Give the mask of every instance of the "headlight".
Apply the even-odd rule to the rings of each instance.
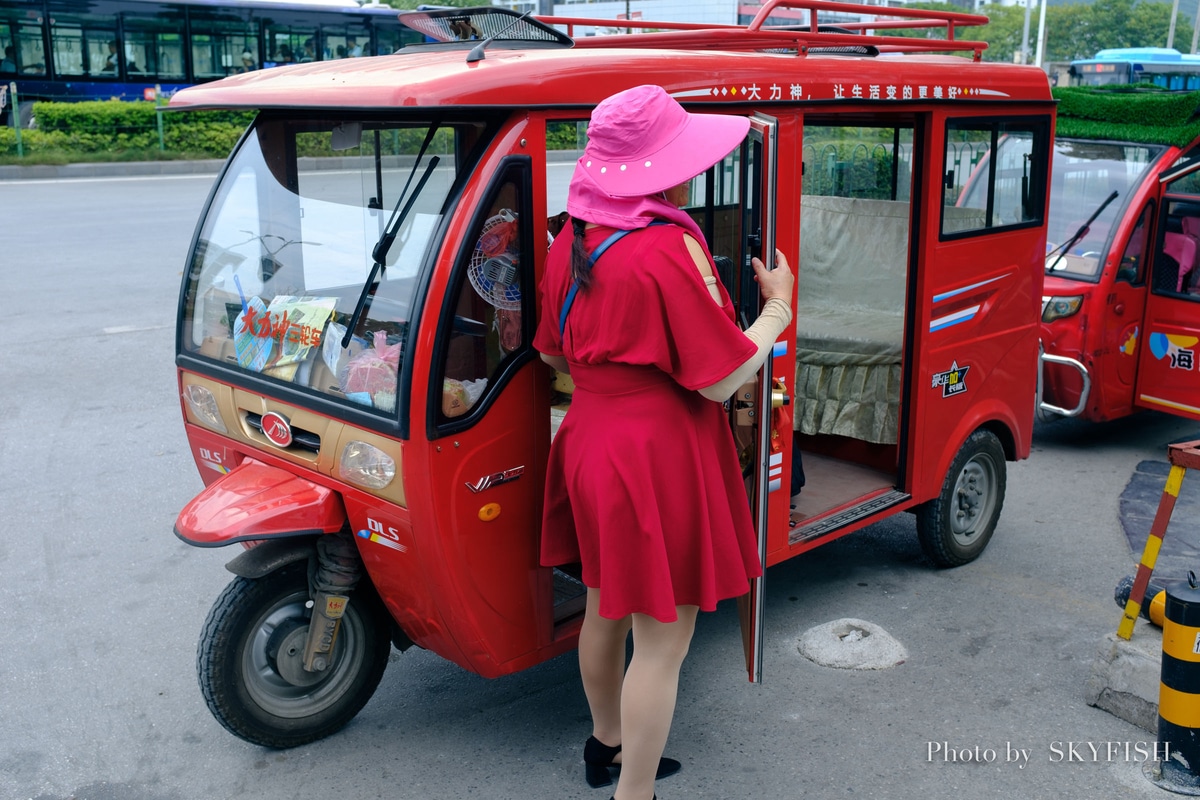
[[[374,445],[356,440],[347,443],[343,449],[339,465],[339,476],[350,482],[373,489],[383,489],[395,478],[395,460]]]
[[[202,423],[208,427],[220,433],[226,433],[227,429],[221,417],[217,402],[212,392],[207,387],[196,385],[187,385],[184,389],[183,396],[194,416]]]
[[[1042,316],[1042,321],[1048,323],[1057,319],[1069,317],[1078,312],[1082,304],[1083,296],[1072,296],[1070,297],[1049,297],[1044,304]]]

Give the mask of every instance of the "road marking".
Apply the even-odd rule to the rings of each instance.
[[[118,326],[103,328],[102,333],[110,335],[137,332],[161,330],[170,327],[166,325],[144,326],[125,325],[123,326]]]

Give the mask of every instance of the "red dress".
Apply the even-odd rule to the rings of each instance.
[[[733,323],[733,305],[722,288],[723,307],[715,304],[685,245],[682,227],[665,225],[637,230],[618,241],[595,263],[590,288],[579,291],[561,337],[558,329],[560,308],[570,286],[571,227],[565,228],[551,247],[541,288],[542,314],[533,345],[542,353],[566,356],[575,386],[572,403],[552,444],[547,474],[540,561],[545,566],[582,562],[584,584],[601,590],[600,615],[613,619],[640,612],[667,623],[677,619],[676,605],[695,605],[710,612],[718,601],[748,592],[748,579],[761,574],[752,518],[729,423],[721,405],[695,391],[723,379],[753,354],[756,348]],[[597,226],[584,234],[588,253],[601,244],[614,229]]]

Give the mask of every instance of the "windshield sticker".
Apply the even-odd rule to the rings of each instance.
[[[286,380],[291,380],[300,364],[312,348],[321,345],[322,332],[336,305],[337,297],[298,297],[281,295],[273,298],[267,307],[259,297],[241,298],[242,312],[234,322],[234,343],[239,363],[242,367]]]
[[[968,389],[965,383],[965,377],[970,367],[966,366],[960,367],[955,360],[948,371],[934,374],[932,380],[932,388],[941,387],[943,398],[963,393]]]
[[[1187,336],[1154,332],[1149,335],[1148,343],[1151,352],[1157,360],[1169,359],[1169,368],[1190,371],[1194,370],[1195,358],[1195,352],[1192,348],[1200,339],[1194,336]]]

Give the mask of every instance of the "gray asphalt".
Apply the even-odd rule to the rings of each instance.
[[[0,471],[0,642],[0,798],[55,800],[200,800],[210,798],[608,798],[609,791],[586,788],[579,759],[589,720],[573,653],[504,679],[483,680],[425,651],[396,654],[374,698],[346,729],[321,743],[286,751],[263,750],[232,737],[209,716],[195,680],[195,646],[206,612],[229,578],[222,565],[232,552],[190,549],[171,534],[175,515],[202,486],[183,437],[173,363],[173,325],[183,258],[213,176],[128,176],[120,178],[0,180]],[[954,570],[936,571],[921,557],[911,517],[902,515],[771,569],[767,576],[765,683],[746,684],[734,606],[703,616],[686,667],[668,752],[685,764],[682,773],[659,783],[661,800],[699,798],[1096,799],[1164,797],[1142,774],[1137,750],[1151,735],[1081,700],[1095,649],[1121,618],[1111,592],[1135,561],[1120,520],[1120,499],[1144,461],[1165,461],[1167,442],[1200,438],[1200,424],[1150,413],[1104,426],[1067,421],[1037,426],[1032,458],[1009,466],[1008,498],[995,538],[978,562]],[[870,621],[896,638],[908,653],[904,664],[884,670],[856,671],[817,666],[798,653],[799,636],[813,626],[848,617]],[[1200,479],[1189,474],[1183,491],[1194,492]]]

